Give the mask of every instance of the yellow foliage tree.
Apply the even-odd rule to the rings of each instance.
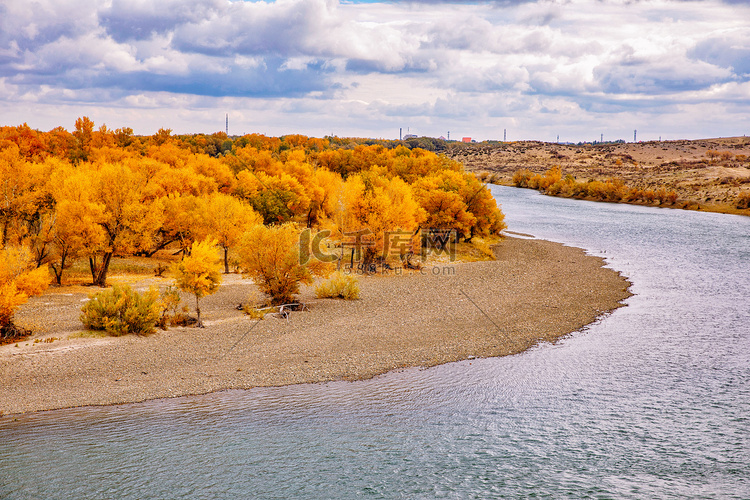
[[[50,201],[46,187],[46,179],[49,174],[50,164],[29,162],[23,158],[17,145],[12,143],[6,147],[0,147],[0,230],[2,234],[1,245],[9,243],[20,244],[29,233],[31,225],[39,218],[40,214],[49,208]]]
[[[427,214],[425,225],[428,229],[453,230],[458,234],[465,237],[469,235],[472,227],[476,222],[476,217],[470,213],[462,195],[466,182],[463,174],[455,171],[446,170],[436,174],[419,179],[413,184],[415,197]]]
[[[459,191],[467,208],[467,211],[476,219],[470,229],[470,233],[465,239],[469,242],[473,236],[485,237],[494,234],[506,228],[504,221],[504,216],[487,186],[483,184],[472,174],[464,173],[463,176],[466,182],[465,186]]]
[[[84,116],[77,119],[75,123],[75,131],[72,133],[76,140],[76,147],[74,153],[74,161],[86,161],[91,153],[93,136],[94,122],[86,116]]]
[[[390,255],[390,251],[386,252],[389,236],[397,233],[402,241],[408,234],[410,241],[426,214],[413,197],[411,187],[397,176],[389,180],[369,172],[351,176],[344,182],[340,205],[341,211],[336,220],[336,230],[335,235],[343,241],[359,238],[364,250],[363,265],[367,270],[377,256],[382,255],[386,260]],[[396,251],[402,258],[408,246],[413,251],[415,242],[411,241]],[[360,249],[352,248],[351,262],[354,261],[355,251]]]
[[[256,226],[244,235],[239,250],[241,263],[245,276],[253,279],[261,290],[270,297],[272,304],[284,304],[293,302],[300,289],[300,284],[311,284],[315,275],[325,275],[328,270],[326,265],[315,259],[303,262],[300,256],[300,232],[294,224],[287,223],[279,226]]]
[[[161,226],[163,213],[154,204],[145,202],[145,188],[146,182],[143,176],[122,164],[95,165],[82,174],[90,177],[91,200],[103,206],[103,218],[99,223],[106,235],[104,243],[97,248],[91,248],[89,252],[89,262],[94,284],[102,287],[106,286],[106,279],[111,259],[117,253],[129,253],[142,248],[151,248],[157,229]]]
[[[243,234],[254,226],[262,223],[261,217],[255,212],[251,206],[241,200],[225,194],[217,193],[207,198],[204,223],[208,236],[217,240],[218,244],[223,250],[224,273],[229,273],[228,253],[230,248],[236,246]]]
[[[170,195],[158,199],[154,204],[156,209],[160,208],[162,215],[162,223],[154,237],[154,244],[149,250],[142,252],[145,256],[150,256],[174,242],[178,243],[183,254],[189,253],[189,249],[193,242],[202,239],[207,233],[204,223],[206,215],[206,200],[200,197],[191,195]]]
[[[105,243],[105,232],[101,225],[104,219],[104,205],[93,200],[94,196],[90,187],[91,181],[85,173],[76,171],[76,169],[68,167],[59,169],[54,172],[51,179],[51,183],[56,203],[54,215],[54,224],[50,230],[50,234],[52,246],[52,256],[50,265],[55,275],[55,281],[59,286],[62,282],[62,276],[65,269],[70,266],[71,261],[85,255],[94,249],[99,248]]]
[[[216,292],[222,280],[221,273],[218,271],[216,241],[207,239],[201,242],[195,242],[191,247],[190,254],[184,256],[182,260],[173,266],[172,271],[175,277],[175,284],[180,290],[193,294],[196,299],[197,327],[203,327],[200,309],[200,298]]]
[[[0,250],[0,335],[4,338],[19,336],[20,331],[13,325],[13,316],[16,308],[27,301],[30,296],[41,294],[49,286],[49,274],[46,267],[34,268],[30,252],[25,247],[7,247]]]
[[[308,190],[310,194],[311,200],[310,208],[308,214],[308,227],[312,227],[324,220],[333,218],[339,207],[339,201],[342,188],[343,182],[340,176],[334,172],[324,169],[318,169],[315,173],[312,184]]]

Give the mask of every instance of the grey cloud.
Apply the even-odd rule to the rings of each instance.
[[[601,65],[594,70],[594,77],[605,92],[614,94],[625,93],[657,94],[701,90],[709,87],[714,84],[729,81],[730,79],[728,74],[708,65],[703,66],[703,71],[688,72],[679,71],[677,65],[654,65],[643,62],[639,63],[626,63]]]
[[[45,45],[64,37],[74,37],[82,31],[90,30],[96,26],[90,7],[83,5],[71,5],[67,6],[63,4],[39,2],[20,4],[10,2],[6,5],[0,5],[0,50],[14,46],[22,52],[27,51],[32,52]]]
[[[57,82],[66,88],[75,90],[96,89],[108,89],[125,93],[152,91],[218,97],[226,96],[243,97],[299,97],[314,91],[328,93],[334,92],[338,87],[328,83],[325,70],[317,63],[298,70],[290,70],[282,68],[284,60],[277,58],[265,60],[265,64],[252,68],[241,68],[233,67],[225,73],[220,73],[196,70],[177,78],[172,75],[163,75],[141,71],[125,73],[114,73],[100,72],[87,68],[71,68],[56,75]],[[27,87],[39,86],[48,83],[48,76],[38,73],[30,73],[13,78],[13,83]]]
[[[718,83],[731,81],[733,77],[731,71],[712,64],[691,59],[684,53],[677,52],[673,49],[670,53],[646,56],[637,54],[633,48],[626,44],[621,47],[606,60],[595,67],[593,71],[594,79],[604,92],[615,94],[622,93],[658,94],[701,90]]]
[[[750,30],[743,30],[738,32],[729,33],[719,37],[715,37],[699,42],[688,54],[690,57],[725,68],[732,68],[737,75],[746,79],[750,77]]]
[[[316,44],[316,36],[332,28],[327,4],[322,0],[303,0],[273,6],[248,4],[241,2],[234,3],[218,18],[212,19],[208,22],[195,22],[185,23],[177,27],[174,32],[173,46],[179,50],[214,55],[226,55],[232,53],[250,55],[267,53],[293,56],[305,54],[319,55],[321,51]]]
[[[175,0],[147,1],[113,0],[111,5],[98,13],[101,24],[114,39],[121,42],[132,40],[139,40],[148,39],[156,35],[170,33],[180,26],[187,23],[198,23],[220,13],[225,10],[227,3],[219,0]]]

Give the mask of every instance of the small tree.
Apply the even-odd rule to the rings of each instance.
[[[207,239],[201,242],[193,242],[189,255],[184,256],[182,260],[173,266],[172,271],[175,276],[175,284],[180,290],[194,294],[196,298],[197,327],[203,327],[201,319],[199,302],[202,297],[216,292],[222,280],[221,274],[218,269],[218,263],[216,241]]]
[[[25,335],[23,329],[20,330],[13,325],[13,316],[16,308],[27,301],[30,296],[39,295],[48,287],[50,279],[46,266],[34,269],[31,256],[28,250],[23,247],[9,247],[0,250],[0,338],[16,337]]]
[[[237,244],[243,233],[253,226],[261,223],[261,218],[250,206],[241,200],[226,194],[218,193],[208,196],[205,216],[205,222],[209,235],[216,238],[219,245],[223,251],[224,273],[229,274],[229,264],[228,255],[229,249]]]
[[[300,232],[294,224],[285,224],[280,226],[256,226],[244,236],[240,248],[240,260],[245,276],[253,278],[261,290],[271,298],[272,304],[283,304],[293,302],[295,295],[299,293],[300,284],[311,284],[315,274],[323,274],[327,271],[326,265],[315,259],[303,263],[300,257]]]

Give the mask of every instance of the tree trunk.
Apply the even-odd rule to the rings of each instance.
[[[97,269],[94,262],[90,256],[90,264],[92,272],[93,282],[94,285],[104,288],[107,286],[106,281],[108,270],[113,254],[112,252],[106,252],[102,258],[101,264]]]
[[[199,298],[197,294],[196,297],[196,302],[197,322],[196,327],[200,328],[204,328],[204,326],[201,319],[199,303]]]
[[[225,271],[224,269],[224,274],[229,274],[228,257],[228,247],[224,246],[223,248],[224,252],[224,265]]]
[[[9,218],[6,217],[3,224],[2,237],[1,245],[4,249],[7,243],[7,235],[9,223]]]
[[[55,280],[57,285],[61,287],[61,280],[63,272],[65,268],[65,264],[67,255],[67,252],[63,251],[61,256],[60,269],[57,268],[54,263],[51,263],[50,266],[52,268],[55,275]]]

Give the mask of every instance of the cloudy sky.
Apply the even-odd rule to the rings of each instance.
[[[277,0],[272,2],[231,0],[3,0],[0,4],[0,125],[28,124],[44,131],[60,125],[71,130],[76,117],[85,115],[112,128],[127,126],[140,134],[151,134],[163,126],[179,133],[223,131],[225,114],[229,114],[229,134],[249,133],[327,135],[398,138],[399,128],[420,135],[501,139],[506,128],[508,140],[532,139],[569,141],[632,138],[634,128],[642,140],[750,135],[750,2],[745,0],[543,0],[364,2],[337,0]]]

